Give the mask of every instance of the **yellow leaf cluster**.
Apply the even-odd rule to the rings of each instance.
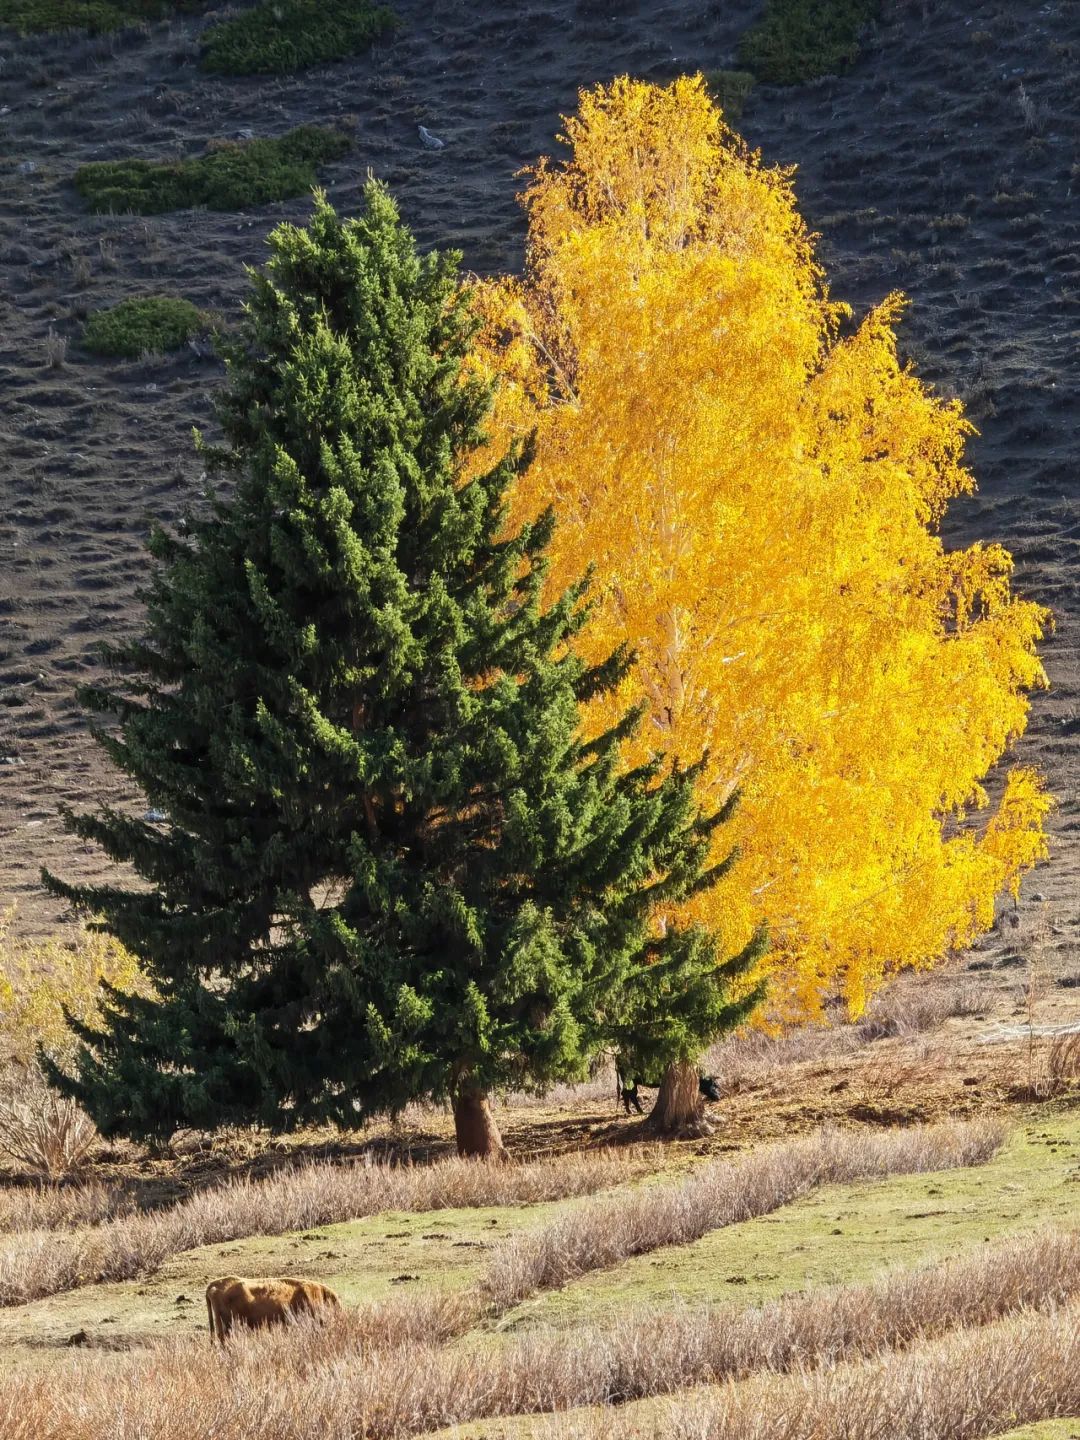
[[[773,936],[774,997],[789,1014],[811,1014],[838,988],[856,1014],[889,970],[930,963],[992,924],[994,899],[1044,855],[1048,798],[1031,770],[1012,771],[994,808],[982,787],[988,771],[1025,728],[1030,688],[1047,683],[1035,648],[1049,615],[1010,593],[1011,557],[997,544],[947,552],[936,530],[950,499],[974,488],[962,454],[971,428],[958,402],[937,399],[897,357],[894,328],[904,301],[891,295],[856,327],[847,308],[831,302],[787,172],[768,168],[727,128],[699,76],[661,87],[623,79],[581,95],[579,114],[566,122],[567,160],[537,166],[525,196],[529,225],[526,277],[477,287],[483,327],[477,365],[501,379],[492,428],[496,448],[535,430],[536,459],[513,495],[515,521],[554,504],[558,518],[549,584],[554,592],[595,566],[596,621],[582,641],[591,658],[628,639],[639,655],[635,673],[596,724],[644,694],[651,719],[637,743],[690,761],[708,747],[707,798],[720,801],[737,784],[744,796],[734,824],[742,856],[728,883],[694,905],[731,951],[765,918]]]
[[[122,991],[147,993],[147,985],[136,960],[114,937],[82,929],[72,940],[51,939],[43,941],[17,940],[9,934],[12,911],[0,912],[0,1063],[32,1063],[40,1043],[51,1055],[60,1056],[73,1045],[73,1037],[64,1019],[64,1009],[86,1024],[96,1019],[100,981],[105,980]]]

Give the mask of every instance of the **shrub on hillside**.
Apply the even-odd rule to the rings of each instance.
[[[95,1020],[101,981],[126,992],[144,988],[136,959],[113,937],[85,930],[70,940],[15,940],[10,934],[11,911],[0,913],[0,1067],[31,1064],[39,1045],[52,1055],[63,1055],[73,1042],[65,1020],[65,1011],[89,1023]]]
[[[747,100],[755,82],[755,77],[750,71],[724,69],[707,72],[704,77],[709,91],[728,124],[733,124],[741,119]]]
[[[206,34],[201,63],[204,69],[227,75],[282,74],[361,53],[397,23],[392,11],[383,6],[373,6],[369,0],[340,0],[335,6],[326,6],[322,0],[266,0],[232,18],[211,26]]]
[[[156,214],[199,206],[221,211],[239,209],[302,195],[317,185],[317,168],[343,155],[349,147],[348,138],[336,132],[315,126],[302,126],[276,139],[260,139],[244,143],[220,142],[201,156],[182,161],[161,163],[138,159],[88,163],[75,174],[75,186],[94,212]]]
[[[96,34],[108,32],[150,21],[160,20],[175,12],[198,13],[204,8],[204,0],[128,0],[0,0],[0,25],[10,26],[23,35],[72,30],[81,30]]]
[[[112,307],[94,312],[88,318],[83,329],[83,345],[94,353],[109,356],[136,357],[147,352],[163,352],[177,349],[206,327],[206,318],[194,304],[179,297],[159,295],[128,299]]]
[[[767,0],[762,17],[743,35],[739,48],[739,61],[761,81],[778,85],[797,85],[822,76],[841,72],[853,63],[858,53],[860,32],[880,11],[880,0]]]

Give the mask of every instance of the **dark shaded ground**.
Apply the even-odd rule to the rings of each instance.
[[[653,79],[725,65],[757,4],[493,3],[398,1],[402,31],[367,57],[284,80],[218,81],[194,68],[199,22],[185,22],[115,39],[0,39],[0,289],[0,438],[6,463],[0,477],[0,904],[18,901],[20,929],[49,931],[63,916],[36,884],[42,862],[76,878],[102,874],[101,859],[62,833],[58,805],[134,799],[103,766],[71,698],[74,685],[95,673],[94,644],[135,624],[143,542],[151,516],[174,522],[200,489],[189,428],[209,423],[216,362],[189,349],[172,358],[110,363],[79,352],[80,316],[131,294],[173,289],[229,317],[274,222],[306,215],[306,200],[235,216],[194,212],[151,218],[85,216],[69,178],[88,159],[197,154],[212,137],[279,133],[301,122],[340,123],[354,130],[355,150],[326,174],[332,201],[348,212],[369,168],[391,183],[422,242],[459,245],[476,271],[518,268],[523,231],[513,172],[552,148],[559,114],[574,107],[576,87],[626,72]],[[982,492],[948,517],[949,539],[1002,539],[1016,555],[1018,587],[1055,607],[1059,629],[1045,651],[1055,689],[1037,700],[1024,757],[1044,767],[1059,798],[1054,862],[1028,886],[1046,897],[1046,924],[1060,967],[1075,967],[1080,881],[1076,841],[1080,674],[1080,488],[1074,473],[1078,424],[1075,353],[1080,303],[1080,4],[1066,0],[1037,5],[885,2],[886,17],[853,74],[795,91],[756,91],[741,126],[771,162],[799,164],[798,191],[838,295],[862,308],[897,287],[913,297],[902,340],[925,376],[964,396],[983,432],[971,449]],[[49,330],[71,343],[61,368],[46,366]],[[440,152],[419,145],[418,122],[448,142]]]

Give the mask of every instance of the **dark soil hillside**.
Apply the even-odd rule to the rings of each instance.
[[[333,202],[349,211],[369,168],[391,184],[423,242],[458,245],[476,271],[517,268],[523,239],[514,171],[551,149],[561,113],[574,108],[576,88],[623,72],[654,79],[731,64],[737,37],[760,8],[752,0],[648,5],[559,0],[532,3],[397,0],[403,27],[365,57],[286,79],[227,81],[197,69],[198,20],[113,38],[0,39],[0,444],[0,904],[17,901],[21,929],[48,930],[62,917],[36,884],[42,862],[75,877],[103,873],[100,857],[73,844],[58,822],[59,805],[135,799],[104,767],[72,699],[73,686],[95,673],[94,644],[133,626],[149,518],[175,522],[200,493],[200,469],[189,439],[192,425],[208,425],[217,365],[199,342],[167,358],[108,361],[79,348],[82,316],[130,296],[172,291],[228,319],[274,222],[307,213],[303,199],[236,215],[196,211],[146,218],[88,216],[70,180],[84,162],[137,156],[164,159],[200,154],[211,139],[274,135],[309,122],[346,127],[355,144],[324,173]],[[741,128],[772,162],[799,165],[798,190],[838,295],[863,308],[896,287],[912,296],[903,342],[924,375],[965,397],[982,432],[971,448],[981,493],[949,515],[950,540],[1001,539],[1016,555],[1018,588],[1054,606],[1059,629],[1045,651],[1055,688],[1037,700],[1023,756],[1046,769],[1059,800],[1054,862],[1028,886],[1047,896],[1053,947],[1063,968],[1075,968],[1080,904],[1077,779],[1080,769],[1080,413],[1076,401],[1080,274],[1080,4],[885,0],[885,18],[853,72],[797,90],[753,92]],[[418,124],[447,142],[438,150],[421,145]]]

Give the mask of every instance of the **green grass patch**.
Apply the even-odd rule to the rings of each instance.
[[[128,299],[110,308],[94,312],[88,317],[83,330],[83,345],[94,353],[108,356],[137,357],[148,352],[165,352],[180,348],[207,326],[206,317],[193,303],[178,297],[160,295]]]
[[[259,139],[244,143],[218,142],[203,155],[186,161],[159,163],[136,159],[93,163],[82,167],[75,175],[75,186],[94,212],[156,214],[200,206],[219,211],[236,210],[305,194],[316,185],[318,167],[345,154],[351,142],[340,133],[307,125],[276,139]]]
[[[755,82],[754,74],[746,70],[715,70],[706,73],[704,77],[710,93],[722,112],[725,119],[730,125],[741,119],[747,100]]]
[[[369,0],[337,0],[332,6],[324,0],[265,0],[233,18],[212,26],[205,36],[201,62],[204,69],[226,75],[281,74],[359,54],[397,23],[392,11],[385,7],[372,5]]]
[[[777,85],[797,85],[822,76],[840,73],[858,58],[860,30],[880,13],[880,0],[766,0],[763,16],[742,37],[739,48],[739,62],[760,81]]]
[[[939,1173],[897,1177],[878,1182],[827,1187],[775,1213],[713,1232],[692,1244],[643,1255],[529,1301],[502,1319],[504,1329],[609,1321],[624,1306],[640,1304],[756,1304],[790,1293],[871,1280],[885,1269],[941,1260],[966,1248],[1045,1224],[1074,1225],[1080,1176],[1080,1114],[1074,1111],[1018,1130],[996,1157],[985,1165]]]
[[[151,21],[161,20],[174,13],[202,13],[207,0],[139,0],[0,0],[0,25],[12,27],[23,35],[73,30],[87,31],[94,34],[105,33]]]
[[[1066,1419],[1041,1422],[1015,1430],[1001,1436],[998,1440],[1080,1440],[1080,1418]]]

